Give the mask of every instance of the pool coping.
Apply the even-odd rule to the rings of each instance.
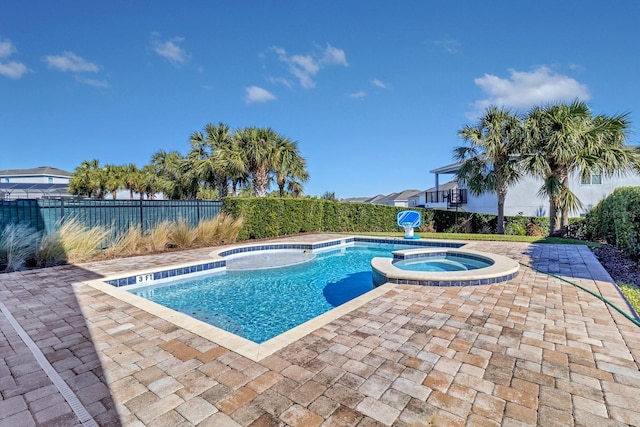
[[[373,258],[371,262],[374,278],[374,283],[384,283],[389,282],[399,284],[405,284],[427,286],[475,286],[492,284],[510,280],[517,276],[519,271],[519,263],[505,256],[467,249],[435,248],[422,248],[420,249],[398,250],[393,252],[394,258]],[[449,254],[472,258],[489,260],[493,263],[486,267],[476,269],[450,272],[414,271],[400,269],[393,264],[400,260],[409,259],[413,260],[423,258],[427,259],[433,256],[440,256]]]
[[[406,244],[427,247],[431,245],[439,247],[458,248],[464,246],[467,242],[450,240],[444,241],[428,239],[405,240],[401,238],[383,238],[366,236],[351,235],[343,237],[329,239],[318,242],[276,243],[262,244],[250,243],[229,246],[212,251],[209,255],[211,259],[198,262],[185,263],[138,271],[129,271],[99,279],[82,282],[124,302],[128,303],[175,325],[215,342],[252,360],[257,362],[338,318],[358,308],[395,288],[397,284],[389,282],[376,287],[364,294],[307,321],[260,344],[199,320],[136,295],[123,288],[131,289],[132,281],[142,277],[141,285],[160,283],[178,278],[180,275],[198,273],[204,274],[223,270],[225,266],[224,256],[261,250],[280,249],[304,249],[318,250],[329,249],[356,242]],[[159,280],[153,280],[159,275]]]

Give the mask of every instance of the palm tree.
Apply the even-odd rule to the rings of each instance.
[[[86,197],[100,196],[100,187],[101,189],[103,179],[100,175],[100,168],[98,160],[95,159],[90,161],[83,161],[80,166],[75,169],[69,184],[69,190],[70,194],[88,196]]]
[[[124,184],[125,188],[129,190],[130,194],[130,200],[134,200],[134,192],[139,185],[140,177],[140,169],[135,164],[131,163],[123,166],[123,176]]]
[[[523,159],[526,170],[533,175],[541,178],[545,182],[537,194],[547,196],[549,200],[550,234],[562,234],[566,229],[570,212],[582,208],[582,203],[569,188],[569,177],[573,174],[579,174],[583,177],[587,177],[594,171],[606,176],[620,175],[640,166],[640,160],[637,153],[624,144],[630,124],[627,113],[614,116],[599,115],[595,117],[586,103],[576,100],[569,104],[561,103],[535,108],[529,112],[524,123],[526,143]]]
[[[276,142],[281,138],[276,132],[269,128],[261,128],[249,127],[237,132],[236,139],[244,155],[245,164],[254,188],[254,193],[256,197],[265,197],[273,169],[276,151]]]
[[[300,154],[296,142],[286,138],[279,138],[276,142],[274,161],[274,169],[280,197],[284,197],[285,186],[287,185],[296,195],[302,192],[302,183],[309,179],[309,175],[306,169],[306,160]]]
[[[461,164],[456,176],[459,182],[467,185],[470,192],[476,196],[488,192],[497,194],[498,204],[497,233],[504,234],[504,204],[509,187],[517,182],[521,176],[518,164],[519,140],[521,127],[518,118],[509,111],[495,106],[489,106],[475,126],[465,126],[457,134],[469,144],[454,148],[454,159]]]
[[[105,190],[110,192],[114,201],[117,197],[117,191],[122,188],[124,188],[123,171],[123,167],[109,164],[103,167],[103,171],[105,178]]]
[[[172,151],[168,152],[161,150],[153,154],[151,161],[151,165],[157,177],[156,184],[157,191],[162,192],[166,198],[173,199],[191,199],[195,197],[195,192],[198,186],[198,180],[192,172],[192,168],[189,160],[176,151]]]
[[[229,183],[237,178],[245,168],[242,156],[238,149],[234,138],[226,124],[220,123],[216,126],[210,123],[204,127],[205,134],[196,131],[190,136],[191,150],[188,157],[194,167],[195,173],[201,180],[207,182],[218,190],[219,198],[228,196]]]

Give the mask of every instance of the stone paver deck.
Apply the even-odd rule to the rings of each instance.
[[[400,285],[257,362],[82,283],[126,271],[205,259],[210,248],[0,275],[0,301],[7,310],[0,313],[0,426],[192,426],[380,426],[384,425],[411,426],[613,426],[640,425],[640,328],[596,298],[552,276],[524,267],[515,280],[488,286],[441,288]],[[599,293],[624,308],[625,302],[589,249],[582,246],[471,242],[469,248],[505,255],[541,270],[561,276]],[[14,318],[92,418],[82,420],[59,391],[11,322]],[[307,235],[288,239],[326,239],[326,235]]]

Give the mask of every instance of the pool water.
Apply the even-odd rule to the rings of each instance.
[[[354,246],[317,254],[313,261],[293,266],[263,270],[226,271],[209,275],[183,279],[167,284],[129,290],[137,295],[248,339],[259,344],[334,308],[373,289],[371,259],[375,257],[392,257],[392,250],[415,248],[415,246],[389,245]]]
[[[472,258],[457,256],[454,254],[449,254],[445,256],[424,258],[405,260],[394,262],[394,266],[403,270],[412,271],[437,272],[445,272],[471,270],[487,267],[492,263],[483,260]]]

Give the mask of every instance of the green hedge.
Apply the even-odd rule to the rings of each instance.
[[[588,212],[585,218],[585,237],[591,240],[599,240],[614,245],[635,260],[640,259],[640,187],[622,187],[617,189]]]
[[[370,204],[338,202],[322,199],[234,198],[224,198],[222,211],[235,217],[244,217],[244,225],[238,240],[257,239],[308,232],[397,232],[402,231],[396,224],[397,213],[408,208]],[[463,212],[417,208],[409,208],[421,212],[425,231],[430,227],[437,232],[496,233],[496,216]],[[525,234],[527,224],[532,221],[541,227],[546,233],[548,229],[548,218],[506,217],[506,230],[511,234]]]
[[[392,207],[380,205],[336,202],[322,199],[285,199],[263,198],[225,198],[223,202],[223,211],[235,217],[243,217],[245,222],[238,238],[242,240],[264,238],[306,232],[396,232],[400,230],[396,224],[396,213],[407,208]],[[432,215],[428,210],[422,209],[416,209],[428,220]]]

